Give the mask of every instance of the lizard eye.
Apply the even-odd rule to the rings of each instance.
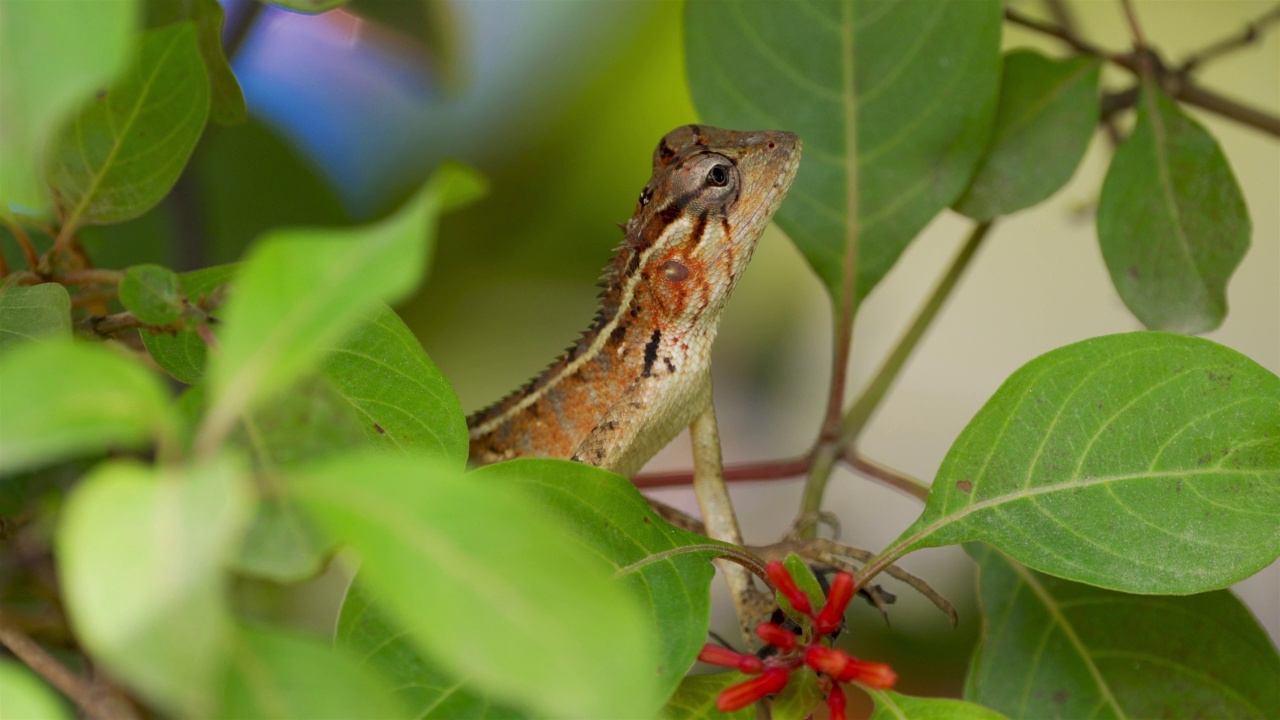
[[[729,181],[729,177],[728,166],[721,164],[717,164],[711,168],[706,179],[707,184],[716,187],[723,187],[727,185]]]

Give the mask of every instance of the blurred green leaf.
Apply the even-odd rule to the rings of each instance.
[[[185,311],[178,277],[173,271],[158,265],[148,264],[134,266],[126,269],[119,287],[119,299],[122,305],[143,323],[154,325],[166,325],[177,321]]]
[[[978,563],[978,585],[984,618],[983,635],[969,672],[964,696],[1016,717],[1280,717],[1280,656],[1255,617],[1227,590],[1183,597],[1127,595],[1046,576],[1028,569],[985,545],[973,544],[965,547]]]
[[[807,720],[824,700],[825,695],[817,683],[817,675],[807,667],[801,667],[792,672],[786,687],[774,697],[772,711],[772,720]]]
[[[1015,50],[1005,54],[1000,92],[993,134],[985,155],[968,187],[955,205],[956,210],[977,220],[984,221],[1029,207],[1047,198],[1067,183],[1081,161],[1098,122],[1100,60],[1081,56],[1056,62],[1032,50]]]
[[[222,46],[222,34],[224,22],[224,12],[219,0],[144,0],[145,27],[156,28],[190,19],[196,27],[199,46],[211,89],[210,119],[222,125],[233,125],[245,122],[247,115],[243,94]]]
[[[66,343],[25,343],[0,355],[0,376],[5,378],[4,391],[0,393],[0,476],[115,447],[141,447],[152,441],[166,442],[177,436],[177,422],[165,388],[153,374],[124,356],[97,344]]]
[[[1146,327],[1195,334],[1218,328],[1227,312],[1226,285],[1250,245],[1251,224],[1243,196],[1226,158],[1215,139],[1157,87],[1144,84],[1139,101],[1137,122],[1132,133],[1115,153],[1102,188],[1097,215],[1097,231],[1102,253],[1115,287],[1128,308]]]
[[[460,404],[449,382],[431,361],[414,335],[390,308],[383,305],[374,309],[360,326],[342,344],[325,354],[321,362],[321,372],[324,378],[361,418],[360,426],[367,437],[379,446],[401,450],[424,450],[452,460],[460,470],[465,466],[468,453],[468,432]]]
[[[48,337],[65,339],[70,337],[71,330],[70,311],[70,299],[65,287],[56,283],[44,283],[34,286],[10,285],[0,290],[0,351],[26,341],[43,337]]]
[[[858,238],[856,297],[864,298],[893,265],[919,230],[961,194],[982,156],[995,114],[1002,4],[997,0],[936,0],[932,2],[879,2],[868,0],[804,3],[737,2],[687,3],[685,35],[690,90],[705,121],[739,129],[768,128],[795,131],[804,141],[804,157],[796,181],[776,218],[824,282],[833,299],[841,296],[844,250],[851,238]]]
[[[64,126],[46,158],[47,177],[66,213],[63,223],[64,234],[84,224],[118,222],[139,216],[161,200],[178,179],[206,123],[210,92],[193,25],[185,22],[141,34],[138,53],[128,73],[90,102],[77,116]]]
[[[55,536],[59,577],[77,639],[104,668],[177,716],[209,716],[219,695],[216,683],[231,626],[222,591],[222,566],[233,550],[249,510],[250,492],[236,463],[219,458],[188,469],[147,467],[118,461],[101,465],[75,489],[64,508]]]
[[[380,222],[356,228],[277,231],[260,242],[238,273],[235,291],[221,315],[225,324],[220,335],[222,351],[212,366],[210,384],[214,398],[209,421],[211,428],[229,427],[235,415],[288,389],[296,378],[314,364],[325,351],[343,339],[378,303],[394,301],[411,291],[423,275],[429,259],[438,214],[478,195],[482,187],[479,176],[459,166],[443,166],[423,188],[395,214]]]
[[[72,716],[56,692],[20,663],[11,661],[0,661],[0,717],[16,720],[38,719],[43,720],[70,720]]]
[[[324,12],[331,9],[339,7],[345,4],[348,0],[263,0],[268,3],[283,8],[309,14],[314,14]]]
[[[394,688],[394,693],[417,720],[445,720],[462,717],[479,720],[516,720],[527,715],[495,703],[492,699],[481,694],[471,683],[454,678],[440,670],[386,614],[373,604],[357,582],[350,587],[342,605],[335,641],[335,645],[349,650]]]
[[[709,618],[709,587],[715,570],[710,561],[719,554],[712,540],[674,527],[658,516],[630,480],[589,465],[562,460],[529,458],[480,467],[468,475],[475,481],[522,489],[559,526],[566,529],[614,570],[616,579],[637,599],[647,616],[647,634],[657,639],[660,650],[654,666],[642,672],[657,679],[663,697],[674,690],[706,642]],[[673,553],[656,562],[653,557],[662,553]]]
[[[716,700],[719,694],[727,688],[747,680],[750,676],[735,671],[685,677],[663,709],[662,717],[668,720],[753,720],[758,717],[754,706],[729,713],[721,713],[716,707]]]
[[[99,86],[122,73],[129,63],[138,9],[134,0],[112,2],[73,3],[63,2],[0,2],[0,108],[0,158],[0,216],[10,215],[10,204],[27,214],[45,215],[50,201],[40,165],[50,133]]]
[[[913,720],[1001,720],[1004,716],[988,708],[973,703],[950,699],[936,698],[912,697],[889,691],[869,690],[868,692],[877,705],[869,720],[896,720],[909,717]],[[1054,712],[1053,717],[1063,717]]]
[[[1280,378],[1238,352],[1206,340],[1166,333],[1139,332],[1091,339],[1051,351],[1024,365],[1001,386],[956,440],[939,469],[923,514],[893,545],[911,549],[980,540],[1045,573],[1127,592],[1185,594],[1224,587],[1254,574],[1280,554]]]
[[[393,31],[407,35],[420,43],[429,61],[431,76],[450,89],[459,90],[462,82],[459,46],[461,33],[452,3],[447,0],[349,0],[347,10],[374,21]]]
[[[608,568],[514,488],[463,477],[455,468],[431,457],[378,454],[327,462],[295,477],[291,491],[335,540],[350,544],[361,559],[360,580],[428,655],[453,677],[471,678],[477,688],[501,701],[549,715],[607,717],[623,708],[640,716],[656,711],[661,701],[653,674],[656,644],[629,592],[607,577]]]
[[[218,709],[211,716],[247,720],[261,718],[316,718],[390,720],[407,716],[383,681],[370,673],[346,653],[304,636],[273,629],[242,627],[233,636],[226,684],[219,696]]]

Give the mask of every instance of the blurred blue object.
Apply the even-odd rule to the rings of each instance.
[[[595,3],[561,0],[530,2],[498,0],[452,3],[461,85],[448,92],[414,40],[341,9],[309,16],[265,6],[232,62],[250,110],[291,139],[332,181],[355,217],[374,214],[400,190],[424,177],[445,156],[482,168],[498,163],[548,127],[562,109],[592,79],[622,35],[646,11],[642,3]],[[226,0],[230,26],[259,0]]]

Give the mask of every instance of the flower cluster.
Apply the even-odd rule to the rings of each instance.
[[[756,629],[756,636],[777,650],[762,659],[755,655],[738,653],[718,645],[707,644],[698,657],[702,662],[735,669],[755,677],[726,689],[717,697],[717,708],[724,713],[744,708],[785,688],[794,670],[806,665],[819,675],[820,681],[827,688],[826,699],[832,720],[845,720],[846,699],[840,683],[854,682],[876,689],[891,689],[898,677],[887,664],[857,660],[844,652],[821,644],[823,638],[838,631],[842,625],[844,612],[854,594],[853,579],[849,573],[841,572],[834,578],[826,601],[820,612],[814,613],[808,596],[799,588],[781,561],[772,561],[766,566],[769,578],[793,609],[811,619],[812,637],[805,643],[804,637],[771,622],[760,623]]]

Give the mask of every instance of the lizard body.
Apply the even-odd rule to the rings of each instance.
[[[778,131],[742,132],[692,125],[668,132],[654,152],[652,177],[640,196],[633,216],[624,227],[625,240],[604,276],[601,304],[594,323],[565,354],[526,386],[468,419],[471,462],[482,464],[519,457],[566,457],[630,476],[683,429],[711,409],[710,353],[724,305],[751,257],[758,240],[791,185],[799,165],[802,144],[794,134]]]

